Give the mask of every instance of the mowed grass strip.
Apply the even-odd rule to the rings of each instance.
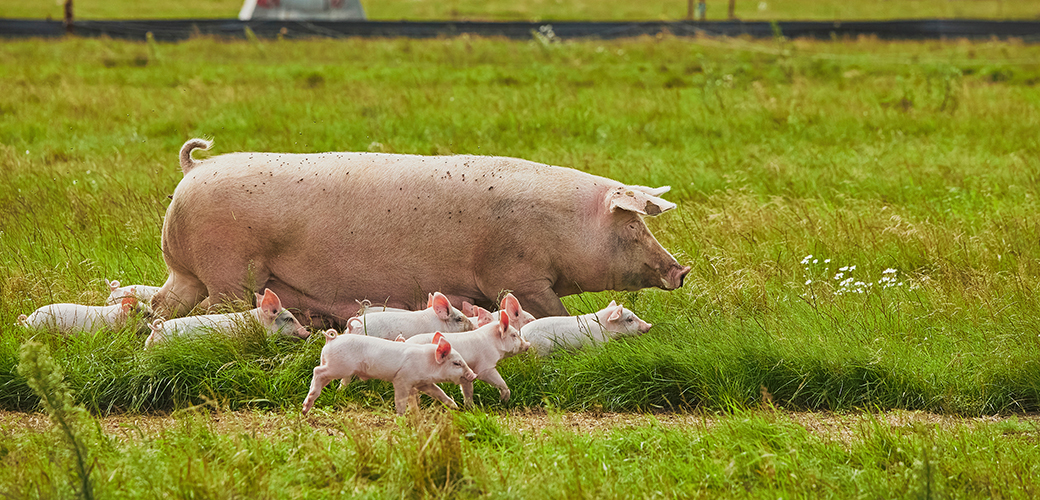
[[[377,151],[402,153],[506,155],[571,167],[634,184],[670,185],[679,209],[648,221],[663,244],[693,269],[682,290],[586,294],[565,301],[573,313],[596,311],[614,298],[656,325],[650,333],[596,350],[542,360],[525,355],[502,364],[516,405],[627,410],[747,407],[769,399],[779,406],[805,409],[906,408],[972,415],[1040,410],[1040,380],[1037,278],[1040,274],[1040,230],[1036,224],[1040,159],[1040,47],[1010,42],[826,42],[646,38],[618,41],[526,42],[464,38],[430,40],[357,40],[248,43],[201,39],[173,45],[80,39],[8,42],[0,55],[0,271],[0,407],[27,410],[37,403],[15,369],[19,346],[32,337],[48,344],[67,374],[78,402],[98,411],[166,411],[212,399],[232,407],[295,408],[302,402],[322,341],[296,342],[243,332],[224,338],[195,339],[143,353],[139,334],[129,331],[66,339],[13,327],[16,316],[55,301],[100,304],[107,294],[103,278],[158,286],[167,278],[159,247],[162,215],[181,174],[175,156],[186,138],[214,137],[215,151]],[[386,406],[390,385],[369,381],[321,395],[320,408],[351,403]],[[478,402],[496,408],[498,392],[478,382]]]
[[[83,436],[95,461],[89,479],[98,498],[213,497],[309,498],[318,495],[346,495],[373,498],[513,497],[594,498],[694,497],[699,498],[957,497],[1034,498],[1040,457],[1035,420],[1014,418],[991,421],[946,421],[917,414],[827,416],[775,413],[768,410],[721,415],[576,415],[552,411],[535,413],[455,413],[432,411],[399,417],[365,411],[320,412],[308,419],[264,412],[228,413],[202,408],[159,419],[134,417],[104,420]],[[60,498],[76,496],[68,465],[72,458],[43,416],[0,413],[0,465],[0,492],[13,497],[39,496],[41,491]]]

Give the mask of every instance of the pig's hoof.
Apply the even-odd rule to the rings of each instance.
[[[505,402],[509,400],[511,395],[511,391],[507,390],[503,390],[505,391],[500,391],[500,398],[502,402]]]

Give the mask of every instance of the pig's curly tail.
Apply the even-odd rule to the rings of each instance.
[[[214,141],[200,138],[194,138],[187,141],[182,147],[180,151],[180,165],[184,174],[187,174],[190,170],[199,165],[201,161],[194,160],[191,155],[194,150],[197,149],[208,150],[212,145]]]

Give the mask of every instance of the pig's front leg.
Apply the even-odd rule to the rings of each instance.
[[[568,316],[569,314],[567,310],[551,286],[547,285],[544,289],[534,292],[528,292],[514,291],[513,293],[520,303],[524,310],[530,312],[535,318],[539,318],[551,316]]]
[[[473,381],[462,380],[460,387],[464,397],[464,403],[467,408],[473,407],[474,402],[473,396],[474,390],[473,385]]]
[[[315,367],[310,390],[303,404],[302,414],[306,415],[311,408],[325,386],[334,378],[326,365],[320,365]],[[349,381],[349,376],[342,380]]]
[[[416,388],[420,391],[442,402],[447,406],[453,409],[458,409],[458,407],[454,400],[443,391],[440,387],[432,383],[417,386]]]
[[[415,388],[400,382],[395,382],[394,385],[395,405],[395,409],[398,416],[404,415],[407,409],[409,400],[413,394],[417,396]]]
[[[509,401],[511,394],[511,392],[506,383],[497,370],[497,368],[492,368],[480,374],[477,378],[486,382],[498,388],[500,392],[500,397],[501,401]]]

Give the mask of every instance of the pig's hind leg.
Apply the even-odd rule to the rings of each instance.
[[[171,269],[170,275],[165,283],[151,299],[150,304],[158,317],[171,318],[182,316],[189,312],[207,296],[207,287],[195,276],[180,273]]]

